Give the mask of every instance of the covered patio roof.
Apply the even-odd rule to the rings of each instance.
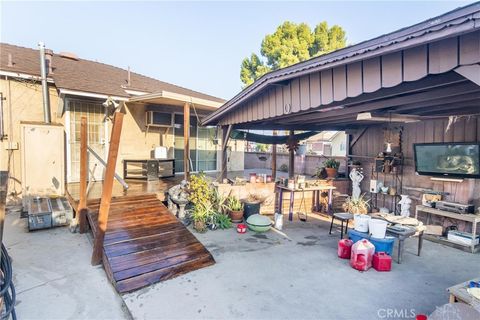
[[[128,102],[147,103],[152,104],[165,105],[178,106],[183,108],[186,103],[193,105],[196,109],[207,111],[214,111],[218,109],[222,104],[222,102],[204,99],[187,95],[180,94],[163,90],[163,91],[147,94],[145,94],[129,98]]]
[[[480,3],[476,3],[389,34],[266,74],[206,118],[202,124],[228,126],[246,129],[252,128],[294,130],[341,130],[363,126],[374,123],[376,118],[391,114],[412,115],[418,120],[441,116],[480,113]],[[357,120],[358,113],[371,112],[372,120]]]

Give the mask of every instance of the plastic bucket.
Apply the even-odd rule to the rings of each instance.
[[[369,234],[370,232],[372,238],[376,238],[381,239],[385,238],[387,225],[388,224],[386,221],[378,219],[372,219],[368,222],[369,228]]]
[[[369,221],[371,218],[370,216],[366,215],[359,214],[355,214],[354,217],[354,228],[356,231],[363,232],[368,232],[369,228]]]

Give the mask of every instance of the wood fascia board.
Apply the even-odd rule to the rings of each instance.
[[[461,66],[453,70],[456,72],[479,86],[480,86],[480,64],[473,64],[471,65],[467,65]]]

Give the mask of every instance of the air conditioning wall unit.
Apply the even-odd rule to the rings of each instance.
[[[155,111],[146,111],[146,125],[149,126],[158,127],[162,127],[166,128],[169,127],[173,127],[174,123],[174,113]]]

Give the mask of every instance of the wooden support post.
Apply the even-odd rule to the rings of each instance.
[[[189,103],[185,103],[184,106],[184,124],[183,122],[184,130],[184,179],[187,180],[189,179],[190,165],[190,152],[189,148],[190,130],[190,107]]]
[[[87,191],[88,169],[88,156],[87,152],[88,138],[87,117],[81,117],[80,138],[80,176],[79,197],[79,201],[78,206],[76,212],[76,219],[79,226],[79,233],[86,233],[86,225]]]
[[[221,169],[220,182],[223,183],[223,180],[227,178],[228,174],[228,170],[227,166],[228,162],[228,156],[227,152],[228,142],[230,137],[230,133],[232,129],[232,125],[228,125],[230,126],[222,126],[222,142],[221,163]]]
[[[294,158],[295,160],[295,150],[291,149],[290,151],[289,149],[289,179],[293,179],[295,174],[295,169],[294,167],[295,163]],[[290,138],[293,142],[294,131],[292,130],[289,131]]]
[[[274,144],[272,146],[272,157],[271,161],[272,175],[272,180],[275,181],[276,181],[277,162],[277,146],[278,145]],[[277,136],[277,132],[275,129],[273,132],[273,136]]]
[[[120,112],[116,112],[113,121],[113,125],[111,134],[107,165],[104,178],[102,194],[99,210],[98,219],[98,229],[94,241],[93,252],[91,261],[92,265],[96,265],[100,263],[102,259],[103,246],[104,238],[107,226],[111,199],[117,158],[124,114]]]

